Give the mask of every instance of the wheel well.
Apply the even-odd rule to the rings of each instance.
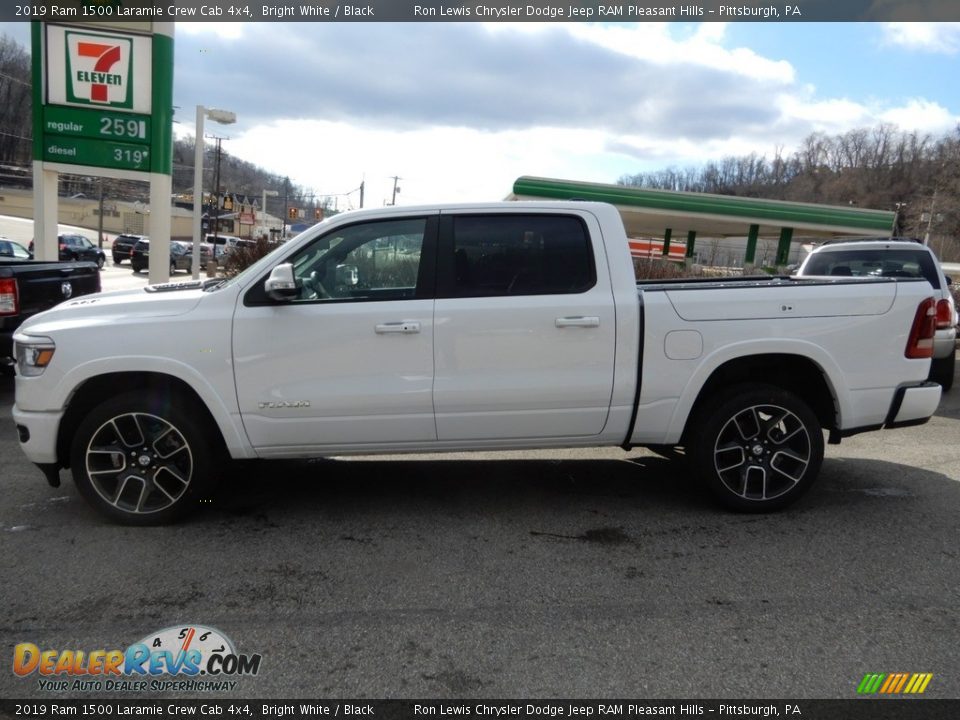
[[[89,379],[77,388],[69,402],[59,427],[57,441],[57,457],[59,465],[66,468],[70,466],[70,446],[77,428],[91,410],[105,400],[128,391],[139,390],[163,403],[171,402],[175,397],[181,402],[191,403],[196,411],[203,414],[205,422],[219,441],[223,442],[222,434],[212,415],[197,393],[184,380],[162,373],[140,372],[123,372],[106,374]]]
[[[837,410],[833,394],[821,368],[809,358],[787,354],[768,354],[740,358],[728,361],[714,371],[702,388],[688,418],[687,428],[691,427],[689,419],[695,417],[700,407],[721,389],[743,382],[754,382],[770,384],[798,395],[808,404],[824,429],[834,429],[837,425]]]

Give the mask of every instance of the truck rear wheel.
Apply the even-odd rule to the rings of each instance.
[[[195,509],[211,488],[216,460],[214,450],[218,444],[201,422],[203,415],[176,395],[165,393],[151,398],[149,390],[125,393],[94,408],[80,424],[75,434],[71,450],[71,466],[74,479],[81,494],[100,512],[116,522],[132,525],[154,525],[174,521]]]
[[[795,501],[808,489],[817,476],[822,462],[824,446],[821,425],[813,412],[796,394],[771,385],[755,383],[737,385],[718,394],[699,411],[693,425],[688,448],[694,469],[717,499],[728,508],[744,512],[766,512],[783,508]]]

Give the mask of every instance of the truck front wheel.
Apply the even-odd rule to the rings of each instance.
[[[694,469],[718,500],[728,508],[743,512],[765,512],[780,509],[797,500],[814,482],[822,462],[824,446],[821,426],[814,412],[794,393],[767,384],[740,384],[719,393],[699,411],[692,427],[688,447]]]
[[[213,450],[217,444],[199,420],[204,414],[195,411],[185,399],[164,392],[151,400],[149,391],[137,391],[122,394],[95,407],[80,424],[75,434],[71,450],[71,468],[78,490],[98,511],[115,521],[131,525],[156,525],[176,520],[197,507],[211,488],[215,462]]]

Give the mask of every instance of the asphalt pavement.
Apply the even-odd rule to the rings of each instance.
[[[2,648],[8,663],[0,673],[0,698],[77,697],[41,689],[37,674],[17,678],[9,665],[15,644],[30,642],[43,649],[120,649],[172,625],[200,624],[230,637],[239,653],[262,655],[259,673],[212,697],[399,698],[676,698],[743,697],[852,698],[865,673],[933,672],[925,698],[960,698],[957,608],[960,600],[960,392],[947,394],[936,416],[926,426],[857,436],[829,448],[819,481],[805,498],[785,512],[757,517],[717,510],[680,467],[641,450],[570,451],[260,463],[236,468],[206,509],[179,526],[136,529],[110,525],[81,500],[66,473],[61,488],[52,489],[20,453],[10,415],[14,383],[0,377],[0,592]],[[135,697],[203,697],[202,693],[157,691]],[[91,692],[83,697],[133,697],[121,692]]]
[[[957,608],[960,603],[960,390],[946,394],[935,417],[925,426],[858,436],[828,448],[820,479],[804,500],[785,512],[757,517],[719,511],[679,466],[640,450],[558,451],[262,462],[234,468],[209,505],[183,525],[138,530],[109,524],[82,502],[65,471],[61,488],[52,489],[19,450],[12,421],[13,379],[0,376],[0,608],[0,638],[9,663],[17,643],[31,642],[43,649],[122,649],[167,627],[186,625],[214,627],[233,640],[238,653],[262,655],[260,670],[225,692],[87,692],[81,697],[608,698],[744,697],[851,698],[866,672],[930,672],[927,698],[960,698]],[[0,697],[50,699],[82,695],[41,689],[38,674],[18,678],[7,665],[0,673]],[[108,262],[102,274],[104,290],[142,286],[148,276]],[[12,238],[17,224],[0,226]]]

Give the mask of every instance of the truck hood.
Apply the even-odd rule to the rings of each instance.
[[[62,303],[48,310],[33,316],[24,322],[18,330],[23,333],[42,335],[66,326],[75,327],[79,325],[101,325],[107,323],[129,323],[136,320],[183,315],[195,308],[205,295],[199,284],[189,284],[189,287],[175,286],[153,286],[149,289],[141,288],[86,295]]]

